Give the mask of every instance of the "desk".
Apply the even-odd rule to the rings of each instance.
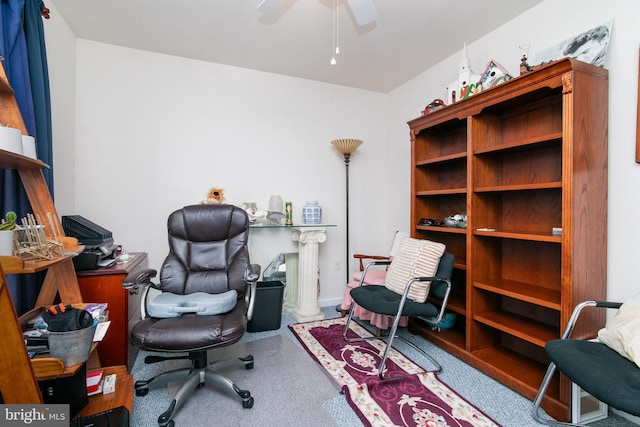
[[[128,274],[147,268],[148,262],[146,253],[130,253],[131,258],[126,262],[116,264],[111,267],[77,272],[78,282],[84,302],[108,302],[109,319],[111,324],[107,333],[98,349],[101,366],[114,366],[123,365],[131,368],[135,359],[129,355],[129,330],[140,318],[140,289],[125,290],[121,284]]]
[[[133,406],[133,399],[134,383],[132,375],[128,375],[126,366],[112,366],[114,367],[102,368],[104,375],[116,374],[116,392],[105,395],[101,394],[89,397],[89,403],[77,414],[81,417],[87,417],[91,415],[96,414],[122,406],[126,407],[131,418]]]
[[[317,302],[318,290],[318,262],[319,244],[326,242],[326,229],[336,225],[324,224],[295,224],[290,226],[273,224],[251,224],[249,229],[254,230],[262,228],[287,228],[292,230],[292,239],[298,243],[299,254],[298,255],[298,281],[297,298],[295,306],[292,312],[292,316],[299,322],[303,322],[323,319],[324,315],[320,309]]]

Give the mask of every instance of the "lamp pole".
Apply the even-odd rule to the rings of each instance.
[[[342,154],[344,158],[346,177],[346,252],[346,261],[345,265],[346,275],[346,283],[348,284],[350,280],[349,269],[349,255],[350,257],[349,248],[349,166],[351,154],[354,153],[363,142],[362,140],[354,139],[338,139],[331,142],[334,147]]]
[[[349,191],[349,173],[350,153],[345,153],[344,158],[346,178],[346,241],[346,261],[345,265],[346,275],[346,283],[349,283],[350,279],[349,270],[349,254],[350,256],[349,247]]]

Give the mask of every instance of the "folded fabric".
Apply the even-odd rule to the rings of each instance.
[[[633,362],[640,367],[640,293],[624,302],[614,317],[609,320],[604,328],[598,332],[598,340]]]
[[[211,294],[203,292],[198,292],[184,295],[180,295],[167,292],[163,292],[151,300],[148,307],[149,316],[157,318],[169,318],[178,317],[186,313],[194,313],[198,315],[212,315],[225,313],[231,311],[236,305],[238,296],[236,290],[230,290],[226,292],[218,294]]]
[[[73,331],[86,328],[93,325],[94,320],[90,313],[85,310],[72,307],[71,305],[58,304],[50,307],[48,310],[42,313],[42,317],[47,325],[47,329],[52,332],[64,332]]]

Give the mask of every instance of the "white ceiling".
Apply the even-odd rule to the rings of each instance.
[[[378,12],[376,21],[364,27],[358,27],[345,0],[338,0],[338,36],[340,51],[335,66],[330,65],[333,48],[333,0],[286,0],[280,13],[266,16],[256,10],[260,0],[50,0],[78,38],[149,51],[258,70],[386,93],[407,81],[461,49],[464,42],[470,43],[542,1],[541,0],[372,0]],[[52,12],[51,19],[61,18]]]

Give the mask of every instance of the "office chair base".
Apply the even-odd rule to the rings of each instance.
[[[182,381],[183,383],[171,402],[167,410],[158,417],[158,425],[162,427],[174,427],[173,416],[182,405],[195,391],[208,383],[221,390],[235,393],[242,401],[243,408],[248,409],[253,407],[254,399],[248,390],[242,390],[228,378],[222,374],[221,370],[233,367],[244,366],[245,369],[254,369],[253,356],[249,355],[243,358],[219,361],[207,364],[206,352],[191,353],[188,357],[193,361],[193,366],[178,369],[162,373],[147,380],[136,381],[134,387],[137,396],[147,396],[150,386],[156,386],[165,385],[171,382]]]

